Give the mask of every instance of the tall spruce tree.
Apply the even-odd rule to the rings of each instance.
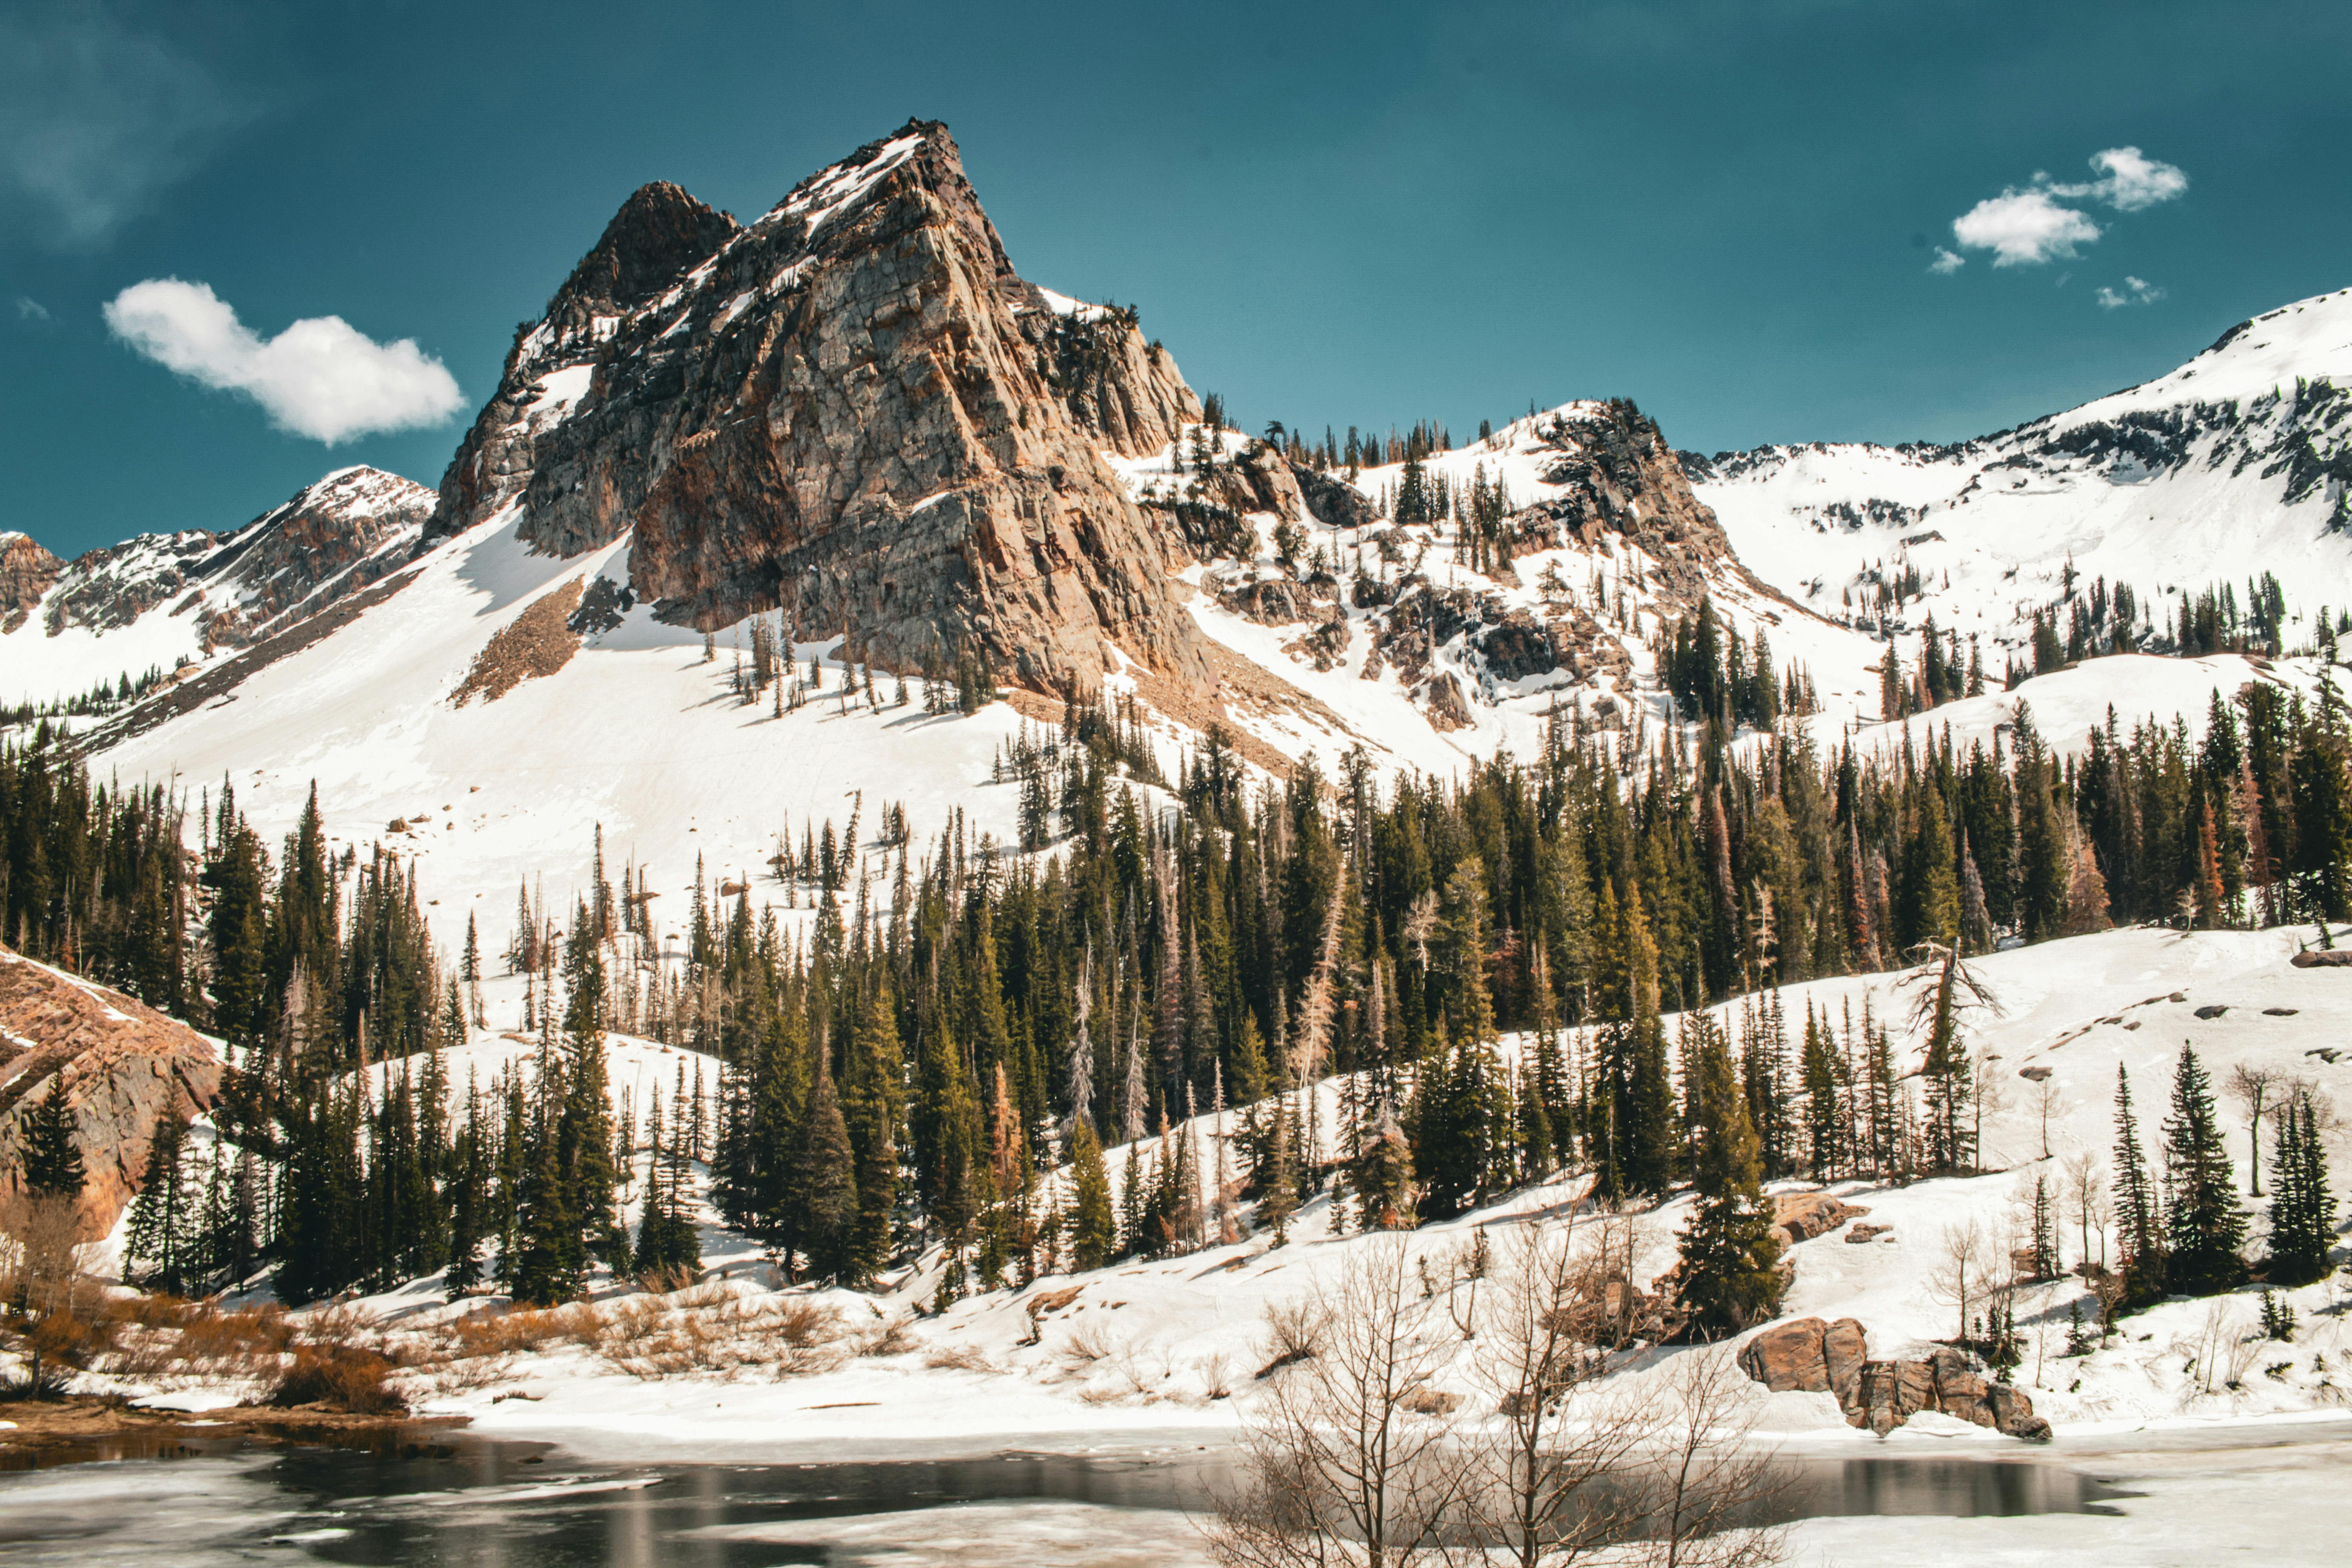
[[[2165,1223],[2168,1287],[2193,1294],[2208,1294],[2232,1288],[2242,1281],[2247,1271],[2240,1253],[2246,1237],[2247,1218],[2238,1201],[2235,1179],[2207,1073],[2190,1045],[2185,1042],[2177,1064],[2170,1114],[2164,1122]]]
[[[1693,1175],[1697,1202],[1680,1242],[1681,1271],[1677,1293],[1690,1310],[1693,1331],[1705,1339],[1737,1332],[1777,1314],[1784,1285],[1778,1266],[1780,1246],[1774,1233],[1772,1207],[1763,1195],[1760,1148],[1720,1029],[1702,1033],[1696,1059],[1685,1068],[1696,1077],[1698,1121]]]
[[[2163,1297],[2166,1279],[2165,1226],[2158,1193],[2148,1169],[2131,1100],[2127,1071],[2119,1064],[2116,1111],[2116,1142],[2114,1152],[2115,1209],[2126,1303],[2134,1306],[2146,1305]]]
[[[2272,1283],[2293,1286],[2311,1283],[2330,1272],[2329,1252],[2335,1239],[2336,1200],[2330,1187],[2325,1150],[2318,1132],[2316,1111],[2308,1090],[2295,1095],[2279,1110],[2273,1158],[2273,1183],[2269,1218],[2267,1275]]]
[[[63,1069],[52,1075],[47,1090],[33,1103],[26,1121],[22,1147],[22,1178],[26,1192],[37,1198],[79,1199],[87,1182],[79,1142],[78,1120],[66,1092]]]

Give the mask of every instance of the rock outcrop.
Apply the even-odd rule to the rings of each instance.
[[[1866,1207],[1847,1204],[1825,1192],[1775,1194],[1775,1226],[1784,1247],[1826,1234],[1870,1212]]]
[[[93,1238],[109,1233],[137,1188],[155,1124],[165,1114],[187,1116],[210,1107],[219,1091],[224,1065],[213,1045],[194,1031],[121,994],[0,949],[0,1212],[14,1205],[21,1194],[23,1121],[28,1103],[60,1077],[77,1121],[87,1181],[81,1202],[82,1235]]]
[[[1924,1360],[1869,1361],[1864,1331],[1857,1321],[1807,1318],[1772,1326],[1748,1341],[1738,1354],[1743,1372],[1773,1392],[1827,1392],[1833,1395],[1850,1425],[1867,1427],[1882,1436],[1922,1410],[1934,1410],[2025,1440],[2044,1441],[2052,1435],[2048,1423],[2034,1415],[2030,1398],[2013,1387],[1983,1377],[1970,1367],[1968,1358],[1953,1347],[1940,1346]]]
[[[65,563],[23,532],[0,532],[0,635],[16,632],[24,623],[65,569]]]
[[[716,630],[754,612],[781,608],[800,638],[846,635],[849,655],[902,671],[970,653],[1034,689],[1090,683],[1118,664],[1113,647],[1165,678],[1203,689],[1213,684],[1207,653],[1167,580],[1187,557],[1181,537],[1130,500],[1102,453],[1142,454],[1166,445],[1200,407],[1164,351],[1142,340],[1133,311],[1069,301],[1022,280],[972,191],[945,126],[913,121],[804,182],[758,220],[741,226],[669,185],[634,195],[537,323],[520,331],[499,387],[449,468],[428,532],[436,537],[504,519],[536,550],[568,556],[630,535],[625,587],[664,622]]]

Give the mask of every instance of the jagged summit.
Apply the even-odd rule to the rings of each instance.
[[[598,240],[551,300],[547,314],[553,318],[569,307],[609,313],[640,305],[712,255],[740,228],[734,220],[667,181],[643,184],[624,202]]]
[[[670,625],[715,629],[764,610],[782,609],[801,638],[845,635],[855,656],[900,671],[969,654],[1040,690],[1092,682],[1130,659],[1190,687],[1210,685],[1207,653],[1168,585],[1183,547],[1129,499],[1102,454],[1160,450],[1201,410],[1170,357],[1142,340],[1132,311],[1067,308],[1019,278],[969,183],[946,126],[916,120],[800,183],[772,209],[741,228],[670,186],[635,194],[541,321],[520,331],[503,380],[448,468],[429,532],[439,537],[497,520],[538,551],[569,557],[628,538],[624,595]],[[636,299],[630,289],[667,266],[673,280]],[[694,249],[709,253],[675,276]]]

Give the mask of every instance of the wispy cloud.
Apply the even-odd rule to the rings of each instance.
[[[121,26],[99,5],[57,7],[61,16],[0,15],[0,192],[38,215],[38,227],[48,241],[74,248],[94,247],[148,208],[158,193],[193,170],[221,133],[250,117],[250,109],[237,103],[202,65],[157,38]]]
[[[2166,297],[2166,289],[2127,274],[2125,279],[2126,289],[2120,291],[2109,286],[2102,286],[2095,291],[2095,300],[2103,308],[2112,310],[2135,305],[2154,304]]]
[[[53,315],[43,304],[28,296],[19,295],[15,299],[15,305],[19,321],[37,322],[49,322]]]
[[[460,390],[446,368],[407,338],[379,344],[335,316],[298,320],[273,338],[262,339],[240,322],[234,310],[205,284],[163,278],[143,281],[123,290],[103,309],[110,329],[140,353],[203,385],[248,395],[286,431],[330,444],[365,434],[440,424],[461,410]]]
[[[1966,264],[1963,257],[1945,247],[1936,247],[1936,255],[1927,270],[1936,275],[1948,275],[1960,269]]]
[[[2176,198],[2187,191],[2189,177],[2179,167],[2148,158],[2136,145],[2100,151],[2088,161],[2102,177],[2093,182],[2075,184],[2052,184],[2045,186],[2054,195],[2067,198],[2096,200],[2123,212],[2137,211]]]
[[[2188,189],[2189,176],[2179,167],[2148,157],[2134,145],[2096,152],[2088,162],[2098,177],[2087,182],[2061,183],[2040,172],[2022,188],[2013,186],[1979,203],[1952,222],[1953,236],[1962,250],[1990,250],[1995,268],[2039,264],[2078,256],[2077,247],[2099,239],[2101,226],[2071,202],[2096,202],[2122,213],[2137,212],[2179,197]],[[1931,270],[1945,273],[1957,269],[1958,260],[1947,267],[1943,258],[1954,253],[1941,250]]]

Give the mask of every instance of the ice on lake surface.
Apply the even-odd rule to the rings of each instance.
[[[460,1438],[441,1447],[378,1454],[328,1448],[240,1450],[226,1439],[189,1458],[109,1460],[0,1476],[0,1564],[326,1563],[713,1568],[797,1563],[857,1568],[1045,1568],[1208,1563],[1195,1513],[1220,1471],[1214,1452],[1166,1447],[1112,1456],[1033,1452],[897,1462],[582,1466],[541,1447]],[[2026,1459],[1934,1454],[1860,1458],[1805,1454],[1790,1458],[1800,1522],[1793,1562],[1834,1563],[2114,1561],[2200,1564],[2229,1546],[2256,1546],[2271,1563],[2330,1562],[2352,1515],[2342,1484],[2352,1445],[2340,1423],[2241,1437],[2211,1434],[2211,1447],[2100,1447]]]

